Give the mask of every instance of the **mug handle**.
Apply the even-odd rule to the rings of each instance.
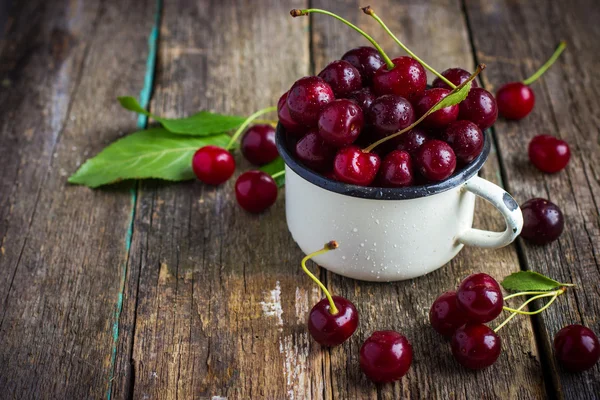
[[[510,194],[500,187],[478,176],[475,176],[464,184],[463,189],[473,193],[489,202],[498,209],[503,216],[507,226],[504,232],[487,231],[471,228],[459,234],[457,240],[461,243],[465,245],[487,248],[498,248],[503,247],[513,242],[520,233],[523,226],[523,216],[518,204]]]

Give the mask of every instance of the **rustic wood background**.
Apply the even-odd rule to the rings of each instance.
[[[481,175],[507,188],[520,203],[538,195],[559,204],[566,217],[566,230],[558,241],[540,248],[521,241],[501,250],[490,251],[467,248],[445,268],[413,281],[382,284],[360,282],[319,271],[333,291],[349,297],[358,307],[362,323],[352,339],[337,348],[323,349],[309,338],[305,325],[306,314],[321,295],[299,269],[301,253],[286,230],[283,190],[277,204],[261,216],[248,215],[234,203],[233,180],[218,189],[197,183],[127,182],[97,191],[66,184],[67,177],[86,159],[123,134],[145,127],[148,121],[121,110],[114,98],[119,95],[135,95],[155,114],[177,117],[203,109],[243,115],[272,104],[298,77],[315,72],[353,46],[366,44],[357,34],[325,16],[291,19],[290,8],[322,7],[337,12],[373,34],[393,56],[402,52],[358,7],[368,4],[357,1],[58,0],[0,1],[0,379],[0,399],[101,399],[326,399],[471,398],[475,399],[600,398],[600,366],[581,374],[566,373],[556,364],[551,351],[552,336],[564,325],[581,322],[600,334],[600,7],[596,0],[492,0],[378,1],[371,4],[405,42],[437,69],[487,63],[482,85],[493,91],[504,82],[526,78],[549,56],[560,39],[568,40],[568,49],[554,67],[534,86],[538,102],[532,115],[518,123],[499,120],[494,127],[495,147]],[[541,316],[516,318],[502,333],[504,351],[495,365],[479,373],[464,370],[452,358],[446,344],[428,325],[428,309],[435,297],[473,271],[485,271],[498,278],[520,269],[532,269],[578,285]],[[364,338],[377,329],[395,329],[405,334],[414,345],[415,359],[409,374],[396,384],[373,385],[360,372],[357,353]],[[542,175],[527,162],[525,149],[532,136],[546,132],[568,140],[574,157],[565,171],[555,175]],[[493,207],[478,202],[475,225],[498,230],[503,226]],[[250,166],[238,156],[241,171]]]

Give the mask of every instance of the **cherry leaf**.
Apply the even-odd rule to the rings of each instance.
[[[245,117],[225,115],[203,111],[184,118],[173,119],[160,117],[149,112],[142,107],[134,97],[126,96],[117,98],[122,107],[128,110],[145,115],[161,123],[165,129],[173,133],[182,135],[201,136],[208,136],[226,132],[238,128],[246,119]]]
[[[284,171],[285,167],[284,161],[281,157],[277,157],[275,160],[261,167],[260,170],[272,176],[280,172]],[[285,182],[285,174],[279,174],[274,180],[278,187],[284,186]]]
[[[112,143],[94,157],[86,161],[69,179],[70,183],[83,185],[93,188],[127,179],[137,179],[154,178],[172,181],[180,181],[194,179],[195,177],[191,167],[191,161],[194,153],[201,147],[208,145],[214,145],[223,147],[228,143],[230,136],[224,134],[207,137],[201,137],[174,135],[165,129],[159,127],[133,133]]]
[[[472,83],[470,81],[464,85],[464,86],[453,92],[434,105],[427,113],[428,115],[443,108],[455,105],[461,102],[466,99],[471,88]]]
[[[549,291],[554,290],[563,286],[574,286],[570,284],[561,283],[543,275],[533,271],[519,271],[504,278],[501,284],[506,290],[519,292],[524,291]]]

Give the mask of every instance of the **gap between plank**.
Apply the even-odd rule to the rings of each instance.
[[[531,323],[535,341],[540,355],[540,361],[547,398],[554,399],[562,397],[562,390],[560,386],[560,382],[555,371],[545,366],[551,366],[550,357],[552,357],[551,350],[546,348],[542,337],[545,336],[540,319],[534,316],[529,318]],[[500,177],[505,190],[510,191],[509,180],[508,180],[506,167],[499,146],[495,129],[492,125],[490,129],[493,142],[496,149],[500,173]],[[461,0],[461,7],[467,29],[469,42],[475,66],[479,64],[474,39],[473,31],[469,17],[466,0]],[[520,270],[528,270],[527,266],[528,264],[521,244],[517,239],[515,246]],[[484,80],[481,80],[481,87],[485,88]]]
[[[119,324],[123,306],[123,299],[127,274],[134,228],[139,186],[139,181],[136,181],[130,191],[131,199],[131,210],[128,228],[125,239],[126,258],[121,269],[121,277],[120,286],[113,323],[112,332],[113,339],[111,352],[110,371],[107,393],[106,394],[107,400],[111,399],[117,350],[119,335]],[[153,26],[148,37],[148,54],[143,86],[139,96],[139,103],[145,109],[149,109],[150,101],[152,97],[156,70],[157,52],[157,45],[159,37],[160,24],[162,8],[162,0],[156,0]],[[146,129],[148,122],[148,116],[140,114],[137,121],[137,129]],[[136,298],[132,331],[135,333],[137,304],[137,293],[139,289],[139,278],[136,290]],[[130,389],[128,394],[133,394],[133,386],[134,382],[132,380]],[[133,350],[133,338],[129,356],[131,360]],[[130,376],[134,377],[133,372]]]

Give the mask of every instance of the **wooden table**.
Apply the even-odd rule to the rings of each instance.
[[[564,372],[552,357],[551,344],[555,333],[566,324],[581,323],[600,333],[600,8],[595,0],[494,0],[378,1],[372,5],[402,39],[436,69],[487,63],[482,85],[493,91],[502,83],[527,77],[549,56],[560,39],[568,40],[568,49],[554,67],[533,86],[538,100],[532,115],[517,123],[499,120],[494,127],[494,149],[481,175],[507,188],[519,202],[542,196],[560,205],[566,217],[566,230],[558,241],[540,248],[521,241],[501,250],[466,249],[447,266],[424,277],[403,282],[377,284],[354,281],[320,270],[321,277],[334,292],[349,297],[358,307],[362,321],[355,335],[342,346],[324,350],[309,338],[305,323],[307,312],[322,295],[299,268],[301,253],[286,229],[283,189],[275,206],[260,216],[246,214],[235,203],[232,180],[218,189],[195,182],[172,184],[156,181],[126,182],[99,190],[67,185],[66,178],[85,160],[122,135],[146,126],[147,121],[121,109],[115,99],[119,95],[135,95],[155,114],[178,117],[204,109],[243,115],[272,104],[299,77],[314,72],[365,40],[327,16],[291,19],[289,9],[308,7],[308,1],[74,0],[11,0],[0,4],[0,295],[0,398],[275,399],[520,398],[600,398],[600,365],[580,375]],[[578,286],[540,316],[515,318],[502,332],[503,352],[495,366],[479,372],[466,371],[452,359],[447,344],[428,325],[428,310],[434,298],[473,271],[483,271],[500,278],[520,269],[531,269]],[[415,358],[409,374],[396,384],[375,386],[361,374],[358,364],[359,345],[373,330],[394,329],[406,335],[414,345]],[[569,141],[573,155],[567,170],[554,175],[543,175],[528,163],[525,149],[531,137],[545,132]],[[403,54],[373,21],[359,11],[362,2],[313,0],[310,5],[335,11],[372,33],[393,56]],[[499,230],[504,226],[492,206],[478,202],[475,226]],[[239,172],[250,166],[238,156]]]

